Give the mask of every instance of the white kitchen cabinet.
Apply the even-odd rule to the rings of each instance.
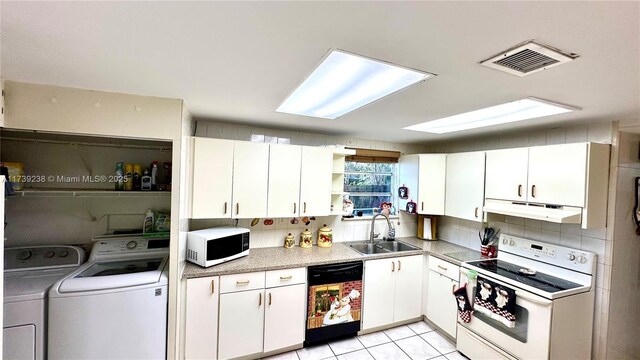
[[[333,158],[333,152],[330,148],[313,147],[303,146],[302,151],[301,171],[300,178],[300,216],[325,216],[331,214],[331,194],[332,180]]]
[[[185,359],[217,359],[218,317],[219,289],[219,277],[205,277],[203,278],[188,279],[187,284],[185,328]]]
[[[453,292],[459,285],[459,267],[455,265],[429,255],[428,284],[426,304],[426,315],[429,320],[453,337],[456,338],[457,310],[457,306]],[[456,277],[451,275],[456,273]]]
[[[196,219],[207,218],[231,218],[233,173],[234,141],[229,140],[194,137],[192,141],[193,166],[192,173],[192,198],[191,217]]]
[[[232,195],[233,201],[232,218],[266,218],[267,210],[268,178],[269,170],[269,144],[236,141],[234,148],[233,175],[233,188]]]
[[[263,352],[263,339],[265,308],[265,289],[253,290],[228,293],[220,295],[218,359],[229,359]]]
[[[271,144],[269,151],[269,178],[267,216],[274,218],[296,217],[299,213],[300,190],[301,152],[301,147],[293,145],[283,145]]]
[[[456,153],[447,155],[446,166],[446,180],[445,215],[475,221],[482,221],[483,217],[482,208],[483,210],[485,179],[485,152],[470,152],[468,153]]]
[[[585,195],[587,168],[587,159],[588,143],[577,143],[575,144],[567,144],[533,147],[529,148],[529,175],[528,202],[584,207],[585,203]],[[608,167],[598,170],[608,173]],[[606,188],[600,190],[606,193]]]
[[[414,318],[420,317],[421,313],[422,256],[413,256],[365,261],[362,328],[365,330],[379,327]]]
[[[398,322],[413,319],[421,316],[421,293],[422,295],[421,283],[423,264],[423,255],[402,257],[396,259],[397,265],[395,288],[394,310],[393,313],[394,317],[393,321]]]
[[[264,353],[297,345],[303,343],[305,336],[306,294],[306,284],[297,284],[266,289],[266,299],[264,331]]]
[[[528,189],[528,148],[515,148],[513,149],[494,150],[486,152],[486,175],[485,198],[492,199],[498,199],[516,201],[526,201]]]
[[[399,161],[400,173],[400,185],[406,186],[409,190],[408,199],[400,199],[399,203],[400,209],[405,209],[407,201],[412,200],[416,201],[417,205],[417,211],[419,214],[438,215],[443,215],[445,211],[446,154],[418,154],[416,155],[406,155],[401,157]]]

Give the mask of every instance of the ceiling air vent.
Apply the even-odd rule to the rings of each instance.
[[[522,77],[566,63],[580,56],[574,53],[567,53],[555,48],[537,43],[531,40],[500,53],[488,59],[481,62],[482,65],[514,75]]]

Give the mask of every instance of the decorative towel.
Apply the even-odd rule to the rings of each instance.
[[[511,328],[515,327],[516,316],[515,315],[515,304],[516,300],[515,291],[508,287],[493,282],[478,276],[477,281],[478,285],[476,289],[475,305],[479,305],[474,310],[484,314],[502,323],[506,326]]]
[[[455,290],[453,294],[456,298],[457,305],[459,318],[465,323],[469,323],[471,319],[471,315],[473,314],[473,310],[470,302],[467,295],[467,283],[461,287]]]

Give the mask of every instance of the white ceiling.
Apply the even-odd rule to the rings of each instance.
[[[588,121],[608,121],[640,117],[640,2],[281,2],[2,2],[2,74],[5,79],[147,95],[185,99],[194,117],[321,132],[392,141],[409,142],[442,139],[501,131]],[[336,48],[435,73],[439,76],[334,120],[321,119],[275,113],[277,106],[305,78],[329,48]],[[581,107],[581,111],[562,115],[447,135],[427,134],[401,130],[406,126],[521,98],[532,96]],[[530,38],[582,56],[573,62],[522,78],[483,67],[478,62]]]

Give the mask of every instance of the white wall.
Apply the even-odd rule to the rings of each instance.
[[[612,258],[612,238],[607,236],[607,228],[582,230],[579,225],[561,225],[542,221],[506,216],[504,222],[490,222],[490,226],[501,229],[501,233],[543,241],[593,252],[598,255],[596,290],[596,306],[594,318],[594,337],[593,348],[594,358],[604,358],[599,348],[606,339],[606,328],[608,308]],[[582,142],[612,143],[612,123],[594,123],[536,131],[466,139],[461,141],[445,142],[430,145],[431,152],[443,152],[447,153],[545,145]],[[443,240],[480,251],[478,232],[483,227],[481,223],[444,216],[438,223],[438,237]]]

